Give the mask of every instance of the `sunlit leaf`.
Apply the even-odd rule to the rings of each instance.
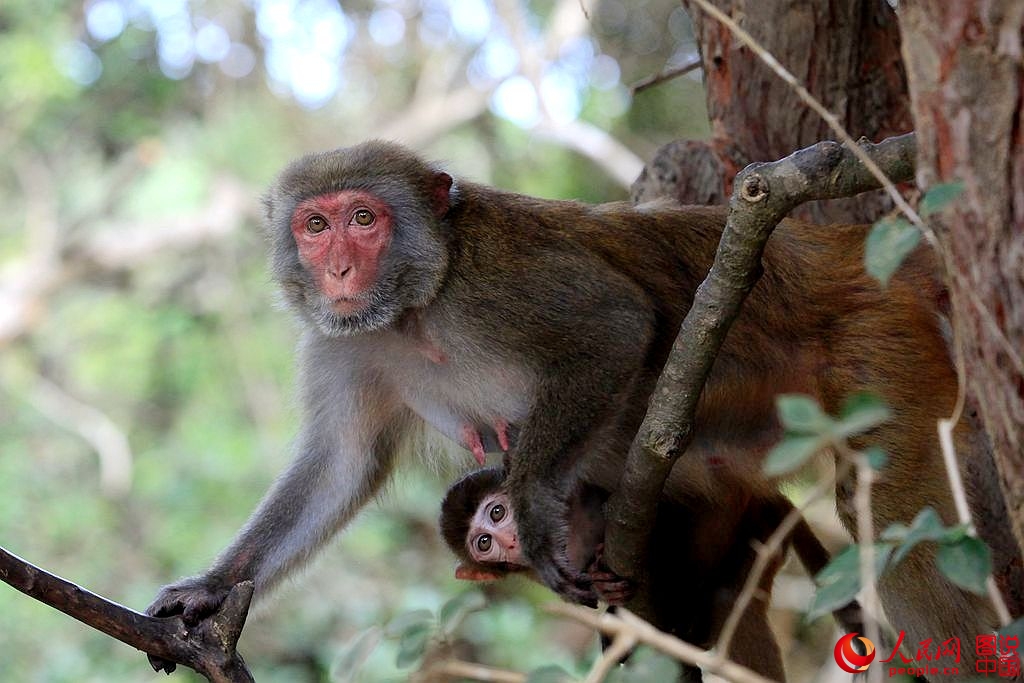
[[[991,560],[990,551],[981,540],[970,536],[966,536],[955,543],[945,543],[941,545],[936,556],[936,563],[942,573],[952,581],[964,588],[978,594],[986,594],[986,580],[991,571]]]
[[[867,238],[865,246],[865,267],[868,273],[884,287],[906,257],[917,245],[920,239],[920,231],[904,219],[882,219],[873,226]]]
[[[943,209],[959,196],[964,191],[964,184],[961,182],[954,182],[950,183],[942,183],[934,185],[926,192],[919,205],[919,214],[923,218]]]

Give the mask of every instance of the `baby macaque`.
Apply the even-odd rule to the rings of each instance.
[[[662,500],[651,536],[647,572],[654,613],[652,623],[660,629],[701,647],[712,647],[745,582],[756,557],[755,544],[766,541],[792,506],[782,495],[768,499],[723,500],[721,506],[690,506]],[[445,541],[460,560],[455,577],[468,580],[495,580],[514,572],[533,573],[522,552],[513,504],[504,487],[505,469],[494,466],[469,473],[450,487],[441,506],[440,526]],[[601,563],[605,525],[603,508],[609,494],[596,486],[584,484],[568,499],[567,553],[575,567],[591,576],[594,592],[611,606],[622,604],[632,596],[635,586],[610,571]],[[766,618],[773,579],[784,559],[781,554],[770,563],[760,580],[760,589],[741,620],[729,654],[732,660],[775,680],[785,680],[781,654]],[[804,520],[800,521],[787,542],[792,544],[806,570],[815,574],[828,563],[829,555]],[[857,630],[859,609],[855,603],[835,615],[845,629]]]

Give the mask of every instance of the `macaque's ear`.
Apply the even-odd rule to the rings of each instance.
[[[458,579],[472,581],[492,581],[504,578],[504,574],[497,572],[485,570],[461,563],[456,567],[455,574],[455,578]]]
[[[436,172],[434,179],[433,195],[432,198],[435,215],[439,218],[445,215],[450,207],[450,190],[453,183],[452,177],[448,174],[444,172]]]

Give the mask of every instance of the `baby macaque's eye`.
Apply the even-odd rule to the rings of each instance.
[[[499,503],[491,507],[489,513],[490,519],[494,522],[498,522],[502,520],[505,516],[506,510],[505,506]]]
[[[480,552],[485,553],[489,552],[492,546],[492,539],[491,535],[487,534],[483,534],[477,538],[476,545],[477,548]]]

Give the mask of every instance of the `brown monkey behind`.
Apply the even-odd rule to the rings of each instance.
[[[164,588],[148,610],[155,614],[181,614],[192,623],[210,612],[238,580],[253,579],[260,596],[348,523],[389,477],[398,448],[426,423],[468,447],[467,435],[480,434],[510,450],[509,486],[526,556],[542,581],[570,600],[593,600],[591,582],[566,557],[566,499],[579,478],[614,491],[630,441],[697,285],[709,269],[724,223],[724,210],[670,205],[586,204],[530,198],[459,180],[395,144],[372,142],[304,157],[289,165],[267,195],[267,229],[274,275],[305,329],[298,349],[303,420],[293,460],[241,531],[206,573]],[[807,392],[834,413],[850,392],[873,391],[893,408],[894,419],[855,444],[879,444],[891,456],[873,491],[875,529],[911,520],[924,505],[933,505],[947,524],[957,521],[935,434],[935,421],[953,410],[957,385],[935,308],[938,292],[931,255],[923,245],[910,256],[885,290],[863,273],[864,226],[811,226],[784,220],[763,254],[764,275],[751,293],[718,356],[698,408],[695,441],[672,474],[668,496],[711,498],[726,473],[752,494],[769,495],[774,486],[760,475],[759,460],[780,435],[772,398],[780,392]],[[923,545],[882,577],[879,588],[888,615],[910,640],[972,638],[997,626],[988,602],[950,583],[934,566],[934,548]],[[972,440],[962,424],[957,434],[959,452],[983,470],[992,466],[982,439]],[[840,516],[853,534],[852,479],[837,486]],[[1012,544],[996,548],[996,566],[1014,566]],[[708,467],[709,458],[723,455],[722,474]],[[965,650],[963,669],[973,670],[974,654]],[[998,490],[980,494],[998,501]]]

